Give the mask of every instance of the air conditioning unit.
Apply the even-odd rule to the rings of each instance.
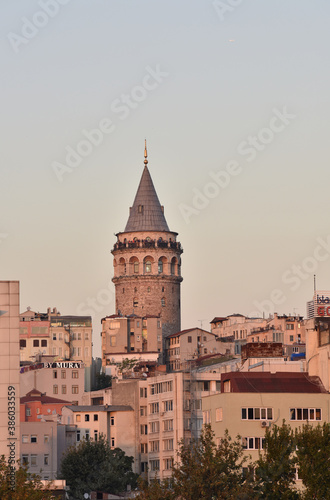
[[[270,422],[268,421],[265,420],[261,421],[261,427],[264,428],[265,428],[270,426]]]

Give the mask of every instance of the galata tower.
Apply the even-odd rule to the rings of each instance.
[[[112,251],[113,256],[114,276],[112,280],[115,285],[116,303],[116,313],[126,316],[134,314],[140,317],[156,316],[160,318],[162,326],[163,337],[180,331],[181,327],[180,296],[180,285],[183,279],[181,275],[181,255],[183,251],[180,244],[177,240],[178,233],[169,230],[164,214],[164,208],[160,203],[148,169],[147,148],[145,143],[144,160],[144,168],[140,182],[133,205],[130,209],[128,221],[124,231],[116,234],[117,239]]]

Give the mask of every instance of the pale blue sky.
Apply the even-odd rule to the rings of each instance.
[[[278,303],[271,308],[280,313],[305,313],[305,303],[312,295],[314,268],[319,289],[330,289],[330,250],[314,251],[329,234],[329,135],[330,95],[329,90],[330,4],[328,0],[222,1],[228,5],[237,3],[221,16],[211,0],[130,0],[70,0],[55,8],[52,1],[18,0],[0,3],[1,113],[1,204],[0,233],[1,279],[21,280],[21,310],[29,306],[40,311],[55,305],[63,313],[93,312],[95,343],[99,349],[100,317],[114,312],[111,250],[116,232],[123,231],[142,171],[144,138],[148,140],[149,168],[170,228],[178,233],[183,246],[182,327],[207,326],[213,316],[268,311],[262,304],[278,288]],[[65,163],[66,147],[75,148],[84,137],[83,130],[95,129],[104,117],[112,121],[113,129],[72,172],[65,172],[60,183],[53,169],[54,162]],[[197,215],[192,193],[202,192],[211,180],[210,173],[222,171],[231,160],[237,161],[239,172]],[[260,133],[269,141],[251,162],[237,151],[242,142]],[[275,115],[285,110],[295,117],[271,138],[266,131]],[[135,90],[156,67],[163,75],[152,90]],[[117,107],[123,95],[132,93],[136,97],[124,120]],[[28,38],[17,38],[25,33],[27,21],[41,23]],[[182,205],[195,208],[187,223],[182,214]],[[294,265],[308,268],[299,276]],[[88,297],[97,305],[87,308]]]

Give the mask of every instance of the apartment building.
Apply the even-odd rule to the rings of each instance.
[[[35,361],[38,356],[47,355],[52,355],[59,361],[80,361],[84,363],[87,368],[92,364],[92,321],[91,316],[62,316],[55,307],[52,311],[49,307],[46,313],[37,313],[28,308],[27,311],[20,314],[20,355],[21,361]]]
[[[153,352],[158,353],[158,358],[162,353],[162,326],[160,317],[148,315],[141,317],[135,315],[127,316],[112,315],[106,317],[101,320],[102,326],[102,330],[101,334],[102,340],[102,366],[106,366],[106,357],[112,354],[132,353]]]
[[[211,333],[200,328],[190,328],[168,336],[165,340],[166,352],[165,350],[166,363],[167,369],[171,371],[186,369],[188,366],[190,361],[204,355],[219,352],[220,345],[217,341],[217,336],[213,333]]]
[[[235,340],[241,340],[246,339],[252,330],[259,327],[266,326],[267,321],[262,318],[250,318],[245,316],[241,314],[235,313],[236,314],[229,315],[225,317],[215,317],[211,322],[211,332],[220,338],[231,337]]]
[[[221,374],[221,393],[203,397],[202,402],[204,423],[211,425],[217,439],[221,438],[227,428],[231,437],[241,436],[243,448],[253,461],[258,458],[259,450],[262,449],[265,429],[275,424],[280,426],[284,420],[294,428],[298,428],[307,422],[312,425],[322,424],[330,421],[329,407],[330,395],[325,389],[318,377],[312,377],[305,373],[272,373],[268,372],[250,373],[233,372]]]
[[[0,281],[0,455],[4,455],[13,467],[20,456],[20,408],[19,399],[20,395],[19,374],[19,302],[20,298],[18,281]],[[13,475],[10,480],[15,480]]]
[[[85,378],[85,366],[80,362],[71,362],[53,361],[53,357],[44,356],[41,362],[27,365],[20,367],[20,372],[21,394],[25,395],[34,388],[49,396],[57,398],[59,397],[71,404],[81,404],[84,392]]]

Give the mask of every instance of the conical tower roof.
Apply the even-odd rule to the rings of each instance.
[[[133,205],[130,209],[130,214],[125,228],[125,232],[138,231],[163,231],[170,232],[163,212],[163,208],[160,203],[149,172],[147,165],[148,162],[146,148],[145,149],[145,165],[137,192],[134,201]]]

